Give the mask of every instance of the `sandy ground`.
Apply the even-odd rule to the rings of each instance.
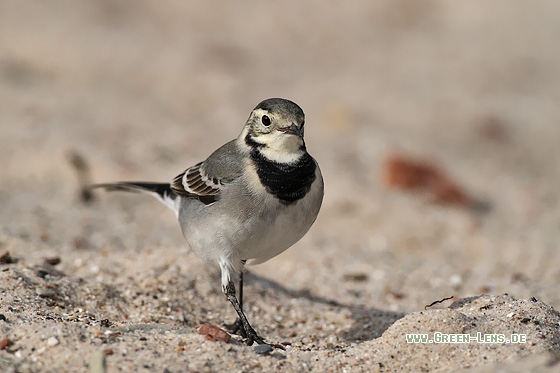
[[[100,372],[105,359],[108,371],[202,372],[223,371],[412,371],[439,372],[463,369],[482,372],[558,371],[560,357],[560,260],[560,147],[560,52],[558,48],[560,3],[553,1],[427,1],[281,2],[202,2],[131,0],[114,1],[0,0],[0,255],[8,253],[0,262],[0,372]],[[245,292],[247,313],[255,328],[270,341],[284,343],[287,349],[260,356],[235,337],[228,343],[206,341],[196,330],[205,322],[221,327],[235,319],[234,311],[221,294],[217,270],[206,266],[186,247],[173,214],[152,198],[122,194],[99,194],[93,203],[83,204],[79,197],[80,180],[68,157],[77,153],[89,163],[91,181],[138,180],[167,181],[239,133],[252,107],[267,97],[289,97],[305,109],[307,148],[320,163],[327,186],[323,208],[312,230],[290,250],[266,263],[250,268]],[[491,207],[485,212],[432,203],[428,194],[389,189],[381,182],[384,160],[393,153],[436,162],[464,190]],[[406,344],[406,333],[439,333],[526,335],[526,343],[476,343]],[[425,309],[425,305],[450,296],[455,298]]]

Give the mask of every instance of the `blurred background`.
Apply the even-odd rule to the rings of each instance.
[[[87,181],[143,180],[166,181],[208,156],[215,148],[237,136],[252,109],[264,98],[283,97],[297,102],[306,112],[306,141],[309,152],[319,161],[327,185],[323,209],[311,232],[291,250],[252,271],[294,289],[304,289],[314,295],[352,304],[410,313],[441,297],[509,293],[520,298],[534,296],[559,308],[560,158],[560,48],[560,3],[553,1],[407,1],[301,2],[217,1],[194,3],[175,0],[81,0],[0,0],[0,248],[31,261],[50,255],[63,255],[62,271],[85,278],[102,274],[115,280],[120,270],[132,272],[154,264],[136,259],[127,267],[126,259],[156,251],[159,261],[199,263],[186,249],[173,214],[149,198],[121,195],[101,195],[94,204],[86,205],[79,200],[80,176],[69,160],[78,158],[90,167],[81,177]],[[454,197],[440,197],[442,187]]]

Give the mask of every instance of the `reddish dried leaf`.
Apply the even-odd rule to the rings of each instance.
[[[213,325],[209,324],[204,324],[198,329],[198,334],[205,335],[207,340],[214,341],[218,341],[226,343],[230,340],[231,336],[225,331]]]
[[[383,167],[383,181],[388,187],[406,189],[416,189],[423,190],[431,194],[434,202],[457,205],[464,207],[471,207],[473,202],[466,192],[462,189],[440,168],[436,165],[425,161],[418,161],[395,155],[388,158]]]
[[[399,156],[393,156],[386,159],[383,169],[383,180],[387,186],[408,189],[413,189],[421,187],[426,187],[430,182],[430,180],[440,178],[439,171],[432,165],[422,162],[415,161]]]

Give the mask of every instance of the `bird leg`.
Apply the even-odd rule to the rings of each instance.
[[[234,334],[239,334],[242,338],[247,338],[247,336],[240,317],[237,317],[236,321],[232,324],[226,325],[229,331]],[[243,271],[241,271],[239,277],[239,308],[243,313]],[[245,263],[245,261],[242,262]]]
[[[273,344],[269,344],[264,341],[256,332],[250,324],[241,308],[240,304],[236,296],[236,291],[235,286],[231,280],[230,280],[226,287],[224,292],[226,296],[234,308],[238,315],[241,326],[245,333],[246,337],[246,342],[249,347],[255,342],[260,345],[268,345],[280,349],[284,349],[283,345]]]

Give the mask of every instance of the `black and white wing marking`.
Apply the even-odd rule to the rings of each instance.
[[[171,189],[178,195],[185,198],[197,199],[207,205],[217,201],[223,184],[217,177],[212,178],[207,175],[202,168],[203,162],[200,162],[179,175],[171,182]]]

